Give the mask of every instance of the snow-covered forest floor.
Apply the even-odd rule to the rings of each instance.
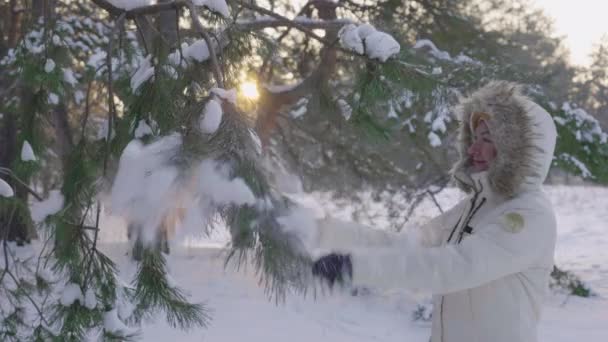
[[[170,328],[162,316],[145,322],[140,332],[143,341],[288,341],[292,342],[325,341],[339,342],[374,341],[427,342],[430,332],[430,322],[412,319],[418,303],[428,303],[424,296],[397,291],[385,293],[370,289],[363,294],[353,295],[350,289],[319,290],[305,295],[289,294],[284,302],[278,304],[269,299],[253,268],[246,265],[238,270],[231,264],[224,268],[225,251],[222,247],[228,240],[227,231],[217,230],[210,236],[205,237],[177,232],[168,260],[170,276],[177,285],[184,289],[192,302],[204,302],[211,311],[212,321],[208,328],[184,332]],[[560,268],[571,271],[582,279],[597,295],[590,298],[581,298],[554,292],[547,298],[539,332],[540,342],[608,342],[608,234],[608,188],[581,186],[549,186],[547,190],[555,206],[558,224],[558,238],[555,260]],[[121,279],[126,282],[133,278],[136,266],[131,260],[124,222],[115,217],[105,216],[100,229],[100,248],[118,264]],[[310,208],[318,217],[327,214],[344,217],[354,210],[352,206],[338,209],[321,196],[299,195],[295,198]],[[414,224],[437,214],[437,207],[428,199],[416,210],[410,222]],[[444,210],[454,204],[462,195],[458,190],[447,189],[436,198]],[[41,244],[37,242],[31,246],[17,249],[17,254],[24,256],[37,252]],[[382,204],[370,203],[370,208],[382,214]],[[34,216],[51,208],[33,208]]]
[[[268,299],[252,268],[237,270],[231,267],[224,268],[224,256],[220,247],[228,236],[219,231],[210,238],[189,239],[186,243],[174,246],[168,259],[172,276],[183,289],[187,290],[193,301],[205,302],[212,311],[213,321],[208,329],[185,332],[170,329],[162,318],[144,325],[142,335],[144,341],[286,341],[294,342],[303,341],[398,341],[427,342],[430,332],[430,323],[412,321],[412,316],[419,299],[405,293],[380,293],[373,291],[364,295],[352,296],[348,290],[340,290],[329,293],[310,293],[304,297],[300,295],[290,295],[284,303],[277,305]],[[608,188],[552,186],[547,188],[556,209],[559,233],[556,254],[557,265],[580,276],[599,296],[587,299],[554,293],[547,299],[539,333],[541,342],[600,342],[608,340],[608,243]],[[130,272],[126,245],[123,241],[125,234],[117,220],[107,220],[102,229],[103,247],[120,265],[123,272]],[[462,195],[454,190],[446,190],[437,198],[444,208],[455,202]],[[416,213],[417,217],[433,215],[437,209],[430,203],[424,203]],[[312,199],[307,197],[307,203],[312,204]]]

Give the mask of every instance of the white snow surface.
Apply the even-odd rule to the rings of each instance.
[[[244,340],[305,342],[316,341],[349,342],[379,341],[394,342],[427,342],[430,334],[430,322],[412,322],[412,313],[418,303],[427,303],[428,298],[415,297],[399,291],[385,292],[370,289],[367,294],[353,296],[348,289],[318,289],[315,296],[311,291],[306,297],[296,294],[288,294],[285,302],[277,305],[266,296],[253,267],[237,269],[232,265],[224,268],[225,249],[220,248],[230,239],[226,229],[219,225],[214,238],[206,237],[173,246],[167,262],[172,276],[193,302],[204,302],[212,310],[212,320],[208,329],[197,329],[185,332],[173,329],[160,316],[154,321],[146,321],[141,331],[142,341],[207,341],[240,342]],[[539,327],[539,342],[602,342],[608,340],[608,246],[608,236],[605,223],[608,219],[608,189],[594,186],[546,186],[555,209],[558,226],[556,265],[575,273],[599,295],[591,298],[568,297],[555,292],[546,299]],[[115,260],[122,272],[132,266],[125,253],[129,247],[123,242],[126,238],[124,223],[105,218],[101,227],[101,235],[119,237],[111,242],[102,239],[101,248]],[[311,209],[316,217],[328,215],[349,219],[358,209],[354,206],[341,207],[322,194],[300,194],[299,201]],[[438,211],[430,199],[426,199],[415,212],[408,227],[414,226],[436,215]],[[445,211],[463,197],[458,189],[447,189],[436,197]],[[307,218],[295,212],[286,215],[282,222],[302,222],[299,227],[305,230]],[[372,202],[368,203],[374,207],[376,216],[385,217],[388,213],[384,204]]]
[[[1,178],[0,179],[0,196],[9,198],[14,196],[14,192],[11,186],[5,181]]]
[[[44,200],[39,202],[37,201],[33,201],[30,206],[31,215],[32,219],[35,223],[41,223],[47,217],[56,213],[63,208],[64,198],[60,190],[51,190],[48,197]]]
[[[355,295],[349,288],[337,288],[332,291],[320,287],[304,296],[289,292],[285,301],[278,304],[268,299],[253,266],[248,264],[238,270],[233,263],[223,267],[227,250],[220,248],[229,238],[229,234],[223,234],[223,239],[206,237],[180,244],[173,241],[171,252],[167,259],[172,278],[185,292],[188,299],[193,302],[203,303],[211,310],[212,320],[208,328],[183,331],[173,329],[163,320],[163,313],[144,321],[140,335],[142,341],[205,341],[240,342],[245,340],[305,342],[316,341],[349,342],[379,341],[394,342],[427,342],[430,334],[430,322],[412,322],[412,314],[418,303],[426,305],[429,297],[416,297],[401,291],[383,292],[372,288]],[[555,292],[546,298],[539,326],[539,342],[603,342],[608,340],[608,262],[608,239],[605,223],[608,219],[608,188],[589,186],[559,186],[545,187],[554,206],[558,227],[557,244],[555,258],[557,265],[576,274],[597,293],[596,297],[587,298],[571,297]],[[116,262],[122,279],[130,279],[135,268],[127,252],[125,224],[103,215],[99,248]],[[293,212],[286,215],[282,222],[298,222],[300,228],[305,230],[311,216],[330,215],[347,219],[358,211],[356,205],[341,206],[330,200],[331,194],[299,194],[293,198],[309,208],[310,214]],[[120,317],[128,317],[133,308],[119,302],[104,315],[104,329],[114,332],[136,332],[134,328],[126,325]],[[86,291],[84,295],[77,284],[68,283],[57,298],[62,305],[72,305],[77,299],[85,308],[91,308],[96,302],[92,291]],[[438,213],[437,208],[428,197],[414,213],[406,231]],[[33,245],[23,247],[9,246],[18,258],[35,260],[44,242],[36,241]],[[447,189],[436,197],[445,211],[464,196],[458,189]],[[373,202],[370,196],[369,203],[373,215],[386,218],[387,208],[382,202]],[[0,309],[4,315],[11,312],[11,306],[0,296]],[[122,238],[112,242],[105,238],[110,232]],[[375,228],[382,229],[387,228],[380,218]],[[6,288],[16,289],[15,285],[5,279]],[[219,224],[216,232],[226,230]],[[0,252],[0,264],[4,263],[3,256]]]
[[[21,160],[24,161],[36,161],[37,159],[34,153],[33,149],[30,144],[27,140],[24,140],[21,151]]]
[[[213,98],[208,101],[200,118],[199,127],[202,132],[206,134],[211,134],[215,133],[220,126],[223,114],[221,102],[214,98]]]

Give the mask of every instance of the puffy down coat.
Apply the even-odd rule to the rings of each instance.
[[[387,288],[425,289],[433,292],[434,307],[431,342],[533,342],[537,340],[537,324],[541,315],[542,299],[548,287],[549,276],[553,266],[556,235],[556,223],[552,205],[541,188],[552,161],[556,138],[556,130],[551,116],[542,108],[521,94],[519,86],[509,82],[494,81],[461,102],[457,109],[460,119],[460,158],[453,170],[454,178],[469,195],[454,207],[420,228],[423,244],[411,243],[410,234],[396,234],[334,219],[320,220],[317,248],[323,251],[349,252],[352,257],[354,284]],[[470,164],[465,151],[472,142],[471,114],[477,112],[488,113],[487,123],[497,150],[497,157],[486,172],[469,173]]]

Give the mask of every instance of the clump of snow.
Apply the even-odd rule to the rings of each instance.
[[[98,69],[101,65],[105,63],[106,57],[106,52],[103,50],[98,50],[90,56],[87,62],[87,65],[94,69]]]
[[[369,57],[373,59],[377,59],[384,62],[390,57],[399,53],[400,51],[400,46],[398,42],[389,34],[384,32],[376,31],[368,36],[365,40],[366,46],[366,52]]]
[[[582,178],[594,178],[592,173],[589,170],[586,165],[575,157],[569,154],[565,153],[564,153],[560,155],[560,159],[561,158],[568,162],[572,163],[574,166],[578,168]]]
[[[119,167],[110,194],[110,204],[112,212],[123,217],[132,223],[146,228],[142,237],[148,242],[154,240],[156,233],[168,205],[167,200],[173,192],[173,186],[178,174],[177,169],[170,164],[172,157],[176,155],[182,143],[182,136],[176,133],[146,145],[136,139],[130,142],[123,151],[119,161]]]
[[[147,124],[145,120],[140,120],[134,132],[135,139],[136,138],[141,138],[147,135],[153,135],[153,132],[151,127]]]
[[[228,90],[220,88],[214,87],[209,91],[213,94],[231,103],[236,105],[237,97],[237,93],[236,89],[233,88]]]
[[[368,58],[377,59],[384,63],[390,57],[400,52],[400,44],[389,34],[384,32],[378,31],[372,26],[368,24],[363,24],[358,26],[354,24],[349,24],[342,27],[339,32],[340,42],[343,47],[359,54],[367,54]]]
[[[116,308],[104,312],[104,330],[110,333],[117,335],[128,335],[133,334],[134,330],[123,323],[118,316]]]
[[[430,132],[428,135],[429,142],[432,147],[437,147],[441,145],[441,140],[439,136],[435,133],[434,132]]]
[[[399,117],[396,111],[395,110],[393,103],[391,102],[389,105],[389,111],[387,115],[388,118],[393,118],[397,119]]]
[[[14,192],[11,186],[7,183],[1,178],[0,179],[0,196],[9,198],[14,196]]]
[[[375,28],[372,25],[366,23],[359,25],[357,28],[357,32],[359,36],[361,39],[365,39],[373,33],[377,32]]]
[[[60,190],[51,190],[47,199],[39,202],[33,202],[30,208],[32,220],[36,223],[40,223],[45,220],[48,216],[56,213],[63,208],[64,202],[64,198]]]
[[[462,53],[459,54],[456,58],[452,58],[448,52],[439,49],[431,40],[427,39],[420,39],[414,44],[413,48],[416,49],[427,48],[432,56],[438,59],[455,63],[460,64],[471,64],[480,65],[482,63]]]
[[[47,99],[48,103],[55,105],[57,105],[59,102],[59,98],[57,94],[51,92],[51,93],[48,94]]]
[[[318,235],[318,226],[315,217],[315,212],[311,209],[301,206],[295,206],[289,210],[289,211],[286,215],[278,217],[277,220],[284,230],[294,235],[299,241],[304,249],[302,252],[312,252],[317,245]]]
[[[435,67],[433,68],[431,73],[434,75],[438,75],[442,73],[443,71],[441,67]]]
[[[256,151],[258,154],[262,154],[263,150],[263,148],[261,140],[257,133],[252,129],[249,129],[249,132],[256,149]]]
[[[240,178],[236,178],[230,179],[222,170],[220,165],[216,162],[212,160],[205,160],[200,164],[199,179],[200,192],[208,199],[215,204],[231,204],[242,205],[247,204],[254,205],[256,201],[254,194],[244,181]]]
[[[162,69],[166,72],[164,73],[173,79],[176,80],[179,78],[179,74],[175,68],[173,66],[169,65],[164,65]]]
[[[79,90],[78,90],[74,92],[74,99],[77,104],[79,104],[85,99],[85,95],[83,91]]]
[[[30,144],[27,140],[24,140],[21,151],[21,160],[24,161],[36,161],[37,159],[34,153],[33,149]]]
[[[441,116],[437,116],[433,121],[431,125],[431,129],[434,131],[439,131],[443,133],[445,133],[447,129],[445,121],[446,118]]]
[[[60,36],[54,35],[53,34],[52,40],[53,44],[57,46],[60,46],[61,45],[61,41],[59,37]]]
[[[230,17],[230,13],[229,8],[225,0],[194,0],[193,3],[197,6],[204,6],[208,8],[208,9],[221,15],[225,18],[229,18]]]
[[[138,68],[131,78],[131,83],[130,81],[131,89],[134,94],[140,86],[149,79],[154,76],[154,66],[151,65],[151,60],[152,56],[148,54],[148,56],[140,61]]]
[[[73,71],[69,68],[63,68],[63,77],[64,81],[72,86],[75,86],[78,82],[74,75]]]
[[[186,64],[194,61],[199,62],[204,62],[210,58],[210,54],[209,49],[204,39],[200,39],[195,41],[191,44],[185,42],[181,44],[181,48],[171,53],[168,57],[168,61],[171,65],[178,66],[180,65],[183,66]],[[216,45],[214,40],[214,47]],[[182,54],[180,56],[180,49]]]
[[[122,9],[129,10],[140,7],[147,6],[153,4],[154,0],[107,0],[114,6]]]
[[[455,58],[455,62],[461,64],[469,64],[482,65],[482,63],[481,62],[461,53]]]
[[[64,288],[60,299],[60,303],[64,306],[71,306],[76,300],[83,304],[83,295],[81,289],[79,285],[74,283],[68,283]]]
[[[341,113],[345,120],[349,120],[352,115],[352,107],[348,103],[347,101],[343,99],[339,99],[337,102],[339,108]]]
[[[357,26],[354,24],[349,24],[341,28],[338,34],[340,38],[340,42],[342,46],[346,48],[356,52],[363,55],[364,51],[363,41],[359,35],[357,30]]]
[[[429,48],[431,55],[432,55],[437,58],[443,60],[451,60],[451,57],[449,53],[445,51],[439,50],[436,46],[431,40],[425,39],[421,39],[416,42],[413,47],[415,49],[419,49],[425,47]]]
[[[220,126],[223,114],[222,108],[220,102],[214,98],[211,98],[205,106],[199,122],[199,127],[202,132],[206,134],[211,134],[215,133]]]
[[[98,304],[96,296],[94,291],[92,288],[88,288],[85,293],[84,298],[84,306],[90,310],[92,310],[96,308]]]
[[[411,108],[414,102],[415,96],[414,92],[408,89],[402,89],[400,94],[399,95],[394,101],[395,105],[396,105],[398,110],[401,110],[401,105],[405,108]]]
[[[563,102],[562,109],[568,121],[573,121],[575,125],[578,129],[576,137],[578,141],[585,142],[593,142],[595,137],[599,138],[600,143],[605,144],[608,140],[608,134],[604,132],[596,118],[589,114],[583,108],[573,108],[569,102]]]
[[[296,119],[300,117],[306,113],[308,109],[307,110],[307,106],[309,101],[307,98],[302,98],[295,104],[294,109],[292,109],[289,113],[292,118]]]
[[[52,59],[48,58],[45,63],[44,69],[46,73],[50,73],[55,69],[56,65],[54,61]]]

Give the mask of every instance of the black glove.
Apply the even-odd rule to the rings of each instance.
[[[346,280],[346,276],[352,279],[352,264],[350,256],[332,253],[322,257],[315,262],[312,267],[312,272],[314,276],[321,277],[328,281],[331,289],[336,281],[342,284]]]

